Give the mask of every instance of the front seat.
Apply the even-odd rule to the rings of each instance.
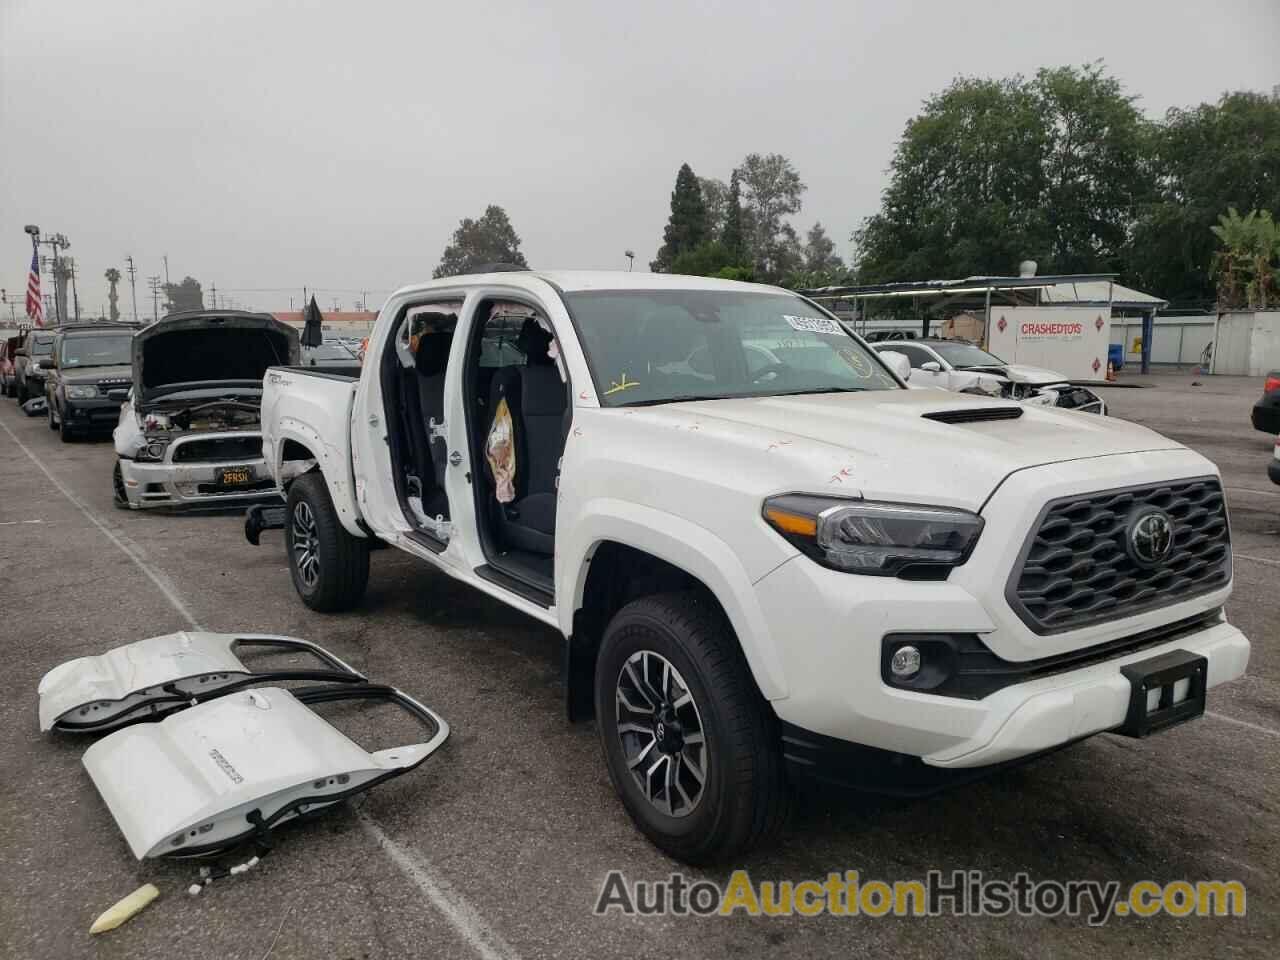
[[[526,366],[502,368],[494,378],[491,409],[497,411],[497,398],[506,397],[512,419],[516,454],[515,499],[507,504],[501,504],[496,512],[499,537],[506,547],[549,556],[553,554],[556,513],[556,485],[560,460],[565,444],[565,415],[567,408],[567,391],[553,359],[547,355],[553,338],[532,319],[526,321],[516,343],[526,358]]]

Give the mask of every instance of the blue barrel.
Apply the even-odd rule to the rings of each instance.
[[[1113,343],[1109,345],[1108,355],[1108,359],[1114,370],[1118,371],[1124,367],[1124,345]]]

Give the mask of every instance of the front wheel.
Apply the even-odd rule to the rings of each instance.
[[[291,575],[298,594],[309,608],[322,612],[337,612],[352,608],[360,601],[367,586],[369,567],[369,545],[367,540],[353,536],[343,528],[334,508],[322,475],[314,471],[301,477],[292,484],[288,492],[285,537]]]
[[[118,509],[126,510],[130,509],[125,484],[123,477],[121,463],[117,460],[114,467],[112,480],[113,488],[113,505]]]
[[[704,865],[728,861],[770,836],[785,819],[788,794],[781,768],[780,741],[775,717],[756,688],[738,644],[721,611],[707,598],[693,592],[646,597],[632,602],[617,613],[605,631],[596,665],[595,686],[596,715],[610,777],[623,803],[638,828],[666,853],[689,864]]]

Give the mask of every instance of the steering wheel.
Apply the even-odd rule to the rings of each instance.
[[[788,364],[781,362],[771,362],[751,373],[751,383],[758,383],[762,380],[769,374],[780,374],[791,368]]]

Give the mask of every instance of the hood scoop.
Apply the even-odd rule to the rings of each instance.
[[[923,414],[923,418],[950,424],[958,424],[1017,419],[1021,417],[1023,413],[1022,407],[1017,406],[1007,407],[982,407],[931,412]]]

